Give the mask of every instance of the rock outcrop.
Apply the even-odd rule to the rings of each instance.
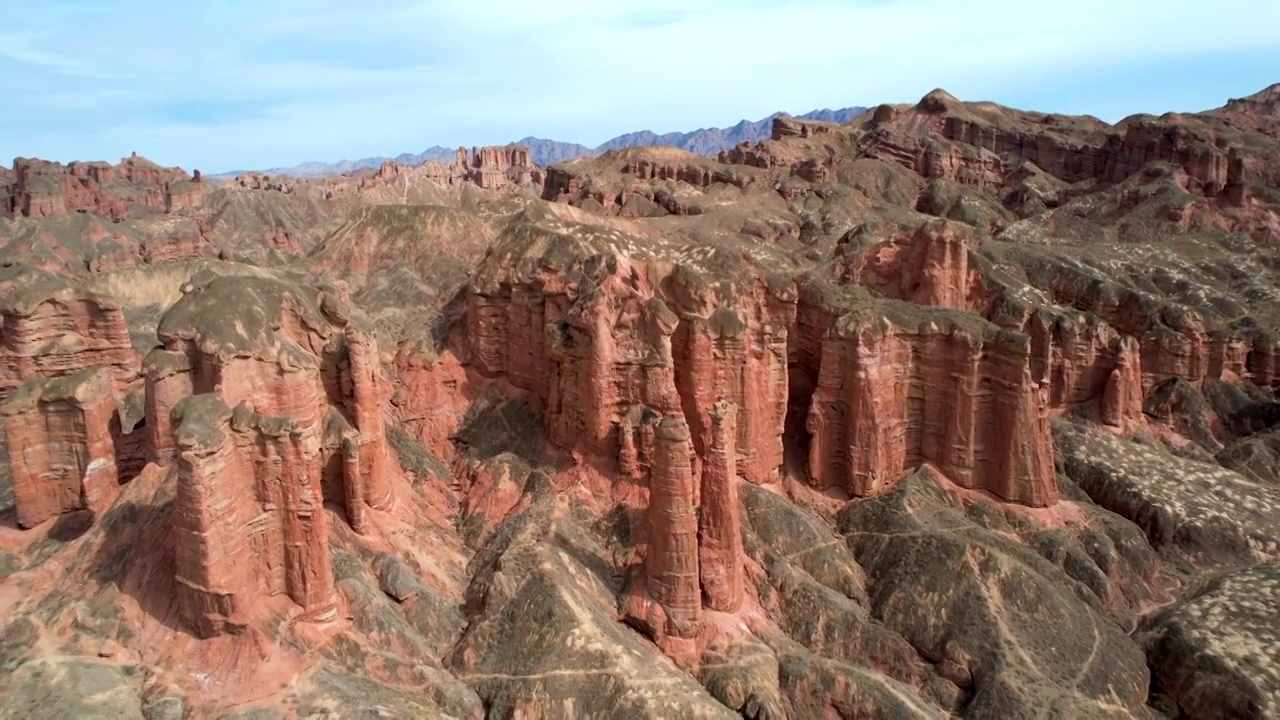
[[[161,321],[158,334],[164,345],[147,355],[146,414],[154,461],[176,462],[179,486],[174,528],[183,617],[202,637],[238,631],[269,597],[288,596],[306,619],[331,619],[336,599],[328,552],[324,502],[341,505],[352,528],[361,534],[370,531],[369,511],[391,509],[393,466],[386,447],[383,408],[390,395],[372,336],[353,319],[341,286],[322,291],[275,279],[230,276],[196,279]]]
[[[459,148],[453,168],[454,173],[482,188],[496,190],[543,185],[542,171],[532,162],[528,148],[520,145],[511,144],[506,146],[487,146],[473,149],[469,160],[464,148]]]
[[[323,291],[275,279],[228,276],[194,280],[181,300],[161,319],[158,334],[163,345],[147,355],[147,426],[153,440],[154,460],[163,461],[174,454],[175,442],[164,435],[175,431],[168,417],[176,403],[190,395],[214,393],[229,407],[244,406],[263,417],[288,420],[312,435],[331,458],[341,457],[342,472],[334,473],[328,460],[319,466],[327,473],[324,485],[335,501],[346,506],[354,526],[361,527],[358,517],[365,507],[387,508],[393,500],[389,489],[382,407],[390,393],[381,375],[376,345],[368,332],[354,325],[342,289]]]
[[[702,466],[698,539],[699,543],[698,563],[702,589],[708,609],[730,613],[738,611],[744,599],[744,579],[741,516],[737,484],[739,480],[737,473],[738,456],[736,442],[738,409],[733,403],[722,401],[714,406],[711,415],[711,442]]]
[[[321,439],[314,427],[301,426],[290,418],[265,418],[240,403],[233,412],[214,394],[184,397],[172,411],[177,452],[177,486],[172,517],[178,602],[182,620],[201,637],[240,632],[272,606],[274,600],[285,596],[297,606],[299,619],[324,621],[336,618],[337,598],[328,549],[328,519],[323,507]]]
[[[35,159],[17,158],[13,162],[14,179],[0,208],[7,207],[10,214],[36,219],[60,218],[76,212],[91,212],[116,222],[129,218],[130,206],[153,208],[167,208],[171,184],[180,198],[191,200],[192,193],[181,185],[191,178],[179,168],[163,168],[135,154],[114,166],[104,162],[74,162],[67,165]]]
[[[123,389],[138,377],[139,353],[133,348],[121,304],[112,298],[92,291],[76,281],[23,266],[0,268],[0,401],[9,396],[26,380],[39,376],[54,378],[72,374],[91,366],[103,366],[109,371],[116,389]]]
[[[24,384],[0,409],[4,423],[18,525],[26,529],[67,512],[85,510],[95,517],[106,511],[119,495],[118,461],[111,432],[111,422],[116,412],[111,375],[106,368],[94,366],[72,374],[54,378],[37,377]]]
[[[1033,381],[1030,360],[1030,337],[979,323],[957,323],[953,316],[918,316],[854,315],[842,318],[823,347],[819,378],[806,425],[810,433],[809,470],[811,481],[819,488],[838,487],[858,497],[880,494],[921,463],[930,462],[963,487],[985,489],[1009,501],[1040,507],[1051,505],[1058,499],[1044,388]]]
[[[681,654],[686,651],[681,641],[690,641],[698,635],[702,604],[699,567],[699,550],[696,478],[690,433],[687,425],[681,418],[668,416],[658,421],[655,427],[648,513],[649,544],[645,558],[645,589],[659,611],[649,622],[662,640],[671,639],[671,649]]]

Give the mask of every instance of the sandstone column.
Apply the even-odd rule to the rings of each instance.
[[[344,329],[348,350],[352,392],[352,412],[359,435],[360,479],[364,485],[362,494],[365,502],[375,509],[388,509],[394,499],[385,466],[385,437],[378,383],[380,373],[377,347],[373,337],[349,324]]]
[[[736,440],[738,407],[730,402],[722,401],[715,404],[711,412],[711,440],[702,467],[702,503],[700,521],[698,564],[700,568],[702,587],[709,608],[721,612],[734,612],[740,608],[743,598],[742,540],[738,489]]]
[[[1125,336],[1120,340],[1114,367],[1107,379],[1101,402],[1101,418],[1104,423],[1124,430],[1141,421],[1143,410],[1143,401],[1140,352],[1136,339],[1130,336]]]
[[[180,616],[199,637],[207,638],[245,626],[244,614],[258,590],[259,579],[252,574],[258,570],[258,559],[245,535],[253,534],[241,512],[241,503],[253,501],[252,471],[241,462],[227,423],[231,412],[214,394],[187,397],[174,409],[178,475],[171,522],[174,539],[174,558]]]
[[[286,594],[301,607],[305,618],[313,620],[331,620],[337,608],[336,593],[328,549],[327,515],[324,511],[319,467],[310,461],[299,433],[291,432],[278,438],[281,462],[279,482],[283,492],[280,520],[283,525]]]
[[[698,566],[697,521],[694,504],[694,480],[691,461],[692,451],[689,427],[680,416],[669,415],[658,423],[655,432],[648,515],[649,543],[646,559],[646,580],[649,596],[664,609],[666,618],[665,634],[681,638],[694,638],[699,628],[701,601]]]

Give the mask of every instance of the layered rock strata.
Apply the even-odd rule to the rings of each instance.
[[[376,345],[370,333],[354,325],[341,290],[323,292],[282,281],[247,277],[216,277],[201,285],[194,283],[161,321],[158,332],[162,345],[147,356],[146,415],[154,461],[167,462],[178,448],[170,414],[177,403],[189,395],[213,393],[231,408],[241,404],[264,417],[283,418],[321,439],[326,459],[316,472],[325,472],[324,486],[333,500],[345,506],[354,528],[364,530],[364,508],[387,509],[393,500],[389,484],[382,405],[389,394],[381,374]]]
[[[1047,389],[1032,380],[1030,337],[981,323],[960,323],[946,315],[892,318],[868,313],[842,317],[823,346],[818,382],[808,416],[810,479],[818,488],[840,487],[855,497],[880,494],[921,463],[930,462],[963,487],[985,489],[1006,500],[1038,507],[1053,505],[1058,498],[1047,415]]]
[[[302,426],[288,418],[264,418],[240,403],[233,412],[214,394],[185,397],[172,411],[177,449],[177,486],[172,517],[179,610],[185,623],[202,638],[241,631],[276,598],[288,597],[302,619],[324,621],[336,618],[337,598],[328,550],[328,531],[321,480],[324,460],[317,428]]]
[[[884,306],[907,318],[904,326],[853,314],[844,318],[840,330],[828,333],[847,310],[815,308],[788,283],[742,282],[733,297],[701,290],[713,285],[680,268],[660,282],[667,301],[658,298],[644,266],[627,266],[617,258],[592,259],[597,276],[571,283],[562,275],[476,289],[468,299],[472,363],[544,398],[552,442],[618,458],[623,474],[642,477],[652,452],[637,407],[660,416],[680,413],[690,427],[698,472],[713,443],[713,407],[723,399],[739,406],[734,443],[743,450],[737,468],[751,482],[771,482],[782,463],[782,439],[793,375],[812,373],[818,390],[808,402],[809,474],[818,487],[839,487],[858,497],[880,493],[922,462],[932,462],[967,487],[982,487],[1010,501],[1037,506],[1052,505],[1057,498],[1047,425],[1049,385],[1033,375],[1031,337],[975,319],[968,331],[955,324],[961,314],[939,311],[911,325],[909,305],[889,302]]]
[[[35,378],[24,384],[0,409],[4,423],[18,525],[26,529],[64,513],[86,509],[94,517],[106,511],[119,495],[119,480],[115,448],[110,428],[116,409],[111,376],[107,369],[97,366],[57,378]]]
[[[131,205],[154,208],[170,208],[172,194],[178,204],[198,202],[199,192],[190,188],[193,179],[179,168],[163,168],[135,154],[114,166],[104,162],[74,162],[67,165],[35,159],[17,158],[13,164],[14,177],[11,185],[0,187],[0,207],[15,215],[36,219],[60,218],[76,212],[91,212],[116,222],[127,219]]]
[[[133,382],[138,376],[138,352],[133,349],[122,306],[112,298],[93,292],[73,281],[29,268],[14,268],[5,276],[0,276],[0,401],[12,394],[21,383],[36,376],[59,377],[75,373],[89,366],[103,366],[109,371],[116,389],[121,389]]]
[[[650,492],[648,512],[649,542],[645,561],[647,594],[661,609],[660,635],[687,640],[697,637],[702,607],[699,566],[698,516],[696,506],[696,488],[690,432],[686,423],[677,416],[667,416],[657,422],[654,432],[653,464],[650,476]]]
[[[288,597],[304,619],[331,619],[337,601],[329,561],[325,501],[344,507],[347,521],[360,534],[371,530],[370,510],[388,510],[395,504],[391,484],[394,469],[386,448],[383,407],[389,396],[374,337],[353,318],[342,286],[319,290],[275,279],[227,276],[195,279],[161,321],[158,333],[161,343],[146,359],[146,417],[154,461],[175,464],[180,484],[173,524],[183,618],[202,637],[241,630],[271,598]]]
[[[711,442],[702,466],[698,560],[703,596],[709,609],[721,612],[736,612],[743,603],[743,551],[737,469],[738,459],[736,443],[738,408],[733,403],[721,401],[712,410]]]

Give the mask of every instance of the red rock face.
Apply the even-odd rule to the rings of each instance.
[[[119,495],[117,459],[109,425],[116,411],[111,374],[103,367],[92,367],[57,379],[36,378],[25,384],[0,410],[4,423],[19,527],[28,528],[66,512],[85,510],[96,516],[106,511]]]
[[[393,498],[390,486],[383,414],[384,401],[389,392],[379,366],[379,358],[376,343],[371,335],[348,324],[344,329],[348,358],[345,375],[349,380],[349,415],[354,418],[357,435],[350,439],[356,449],[354,456],[358,458],[360,478],[356,480],[348,476],[348,499],[353,497],[352,488],[358,489],[360,503],[355,503],[356,508],[366,504],[371,507],[384,510],[391,507]]]
[[[687,424],[675,415],[658,420],[655,426],[648,515],[649,545],[646,556],[646,588],[650,598],[662,608],[666,622],[661,634],[687,639],[697,637],[702,605],[699,568],[698,525],[695,497],[694,457]]]
[[[146,418],[155,461],[176,462],[179,484],[174,523],[183,619],[202,637],[240,630],[276,598],[289,597],[301,618],[322,620],[332,617],[337,603],[328,556],[325,500],[342,505],[353,530],[369,532],[372,510],[388,510],[395,504],[390,481],[396,470],[386,448],[383,409],[390,395],[372,335],[351,323],[342,288],[322,292],[281,281],[239,277],[217,277],[191,287],[160,322],[159,336],[164,345],[147,356]]]
[[[820,488],[840,487],[856,497],[883,493],[908,471],[929,461],[964,487],[986,489],[1007,500],[1038,507],[1056,503],[1057,492],[1044,393],[1031,377],[1029,338],[991,328],[971,330],[947,326],[941,317],[912,331],[885,319],[855,318],[844,321],[824,345],[819,378],[806,425],[811,436],[809,471],[812,482]]]
[[[12,213],[35,219],[63,217],[72,212],[92,212],[116,222],[127,219],[130,205],[154,208],[170,207],[170,186],[176,186],[177,205],[198,202],[198,194],[182,188],[189,178],[185,172],[177,168],[163,168],[135,155],[114,166],[101,162],[74,162],[67,166],[36,159],[17,158],[14,162],[14,183],[9,186],[3,205]]]
[[[982,279],[976,269],[970,267],[970,251],[976,243],[966,237],[958,237],[952,225],[942,220],[921,225],[916,232],[908,236],[904,234],[878,244],[860,254],[846,273],[846,282],[856,282],[876,289],[884,295],[927,306],[977,310],[981,305]]]
[[[122,389],[136,379],[138,372],[138,353],[133,349],[121,306],[111,298],[90,291],[72,281],[34,271],[26,271],[0,283],[12,289],[0,305],[0,401],[11,395],[21,383],[38,375],[52,378],[72,374],[90,366],[99,365],[107,368],[117,389]]]
[[[1138,346],[1134,338],[1126,337],[1121,341],[1114,367],[1108,377],[1101,400],[1101,419],[1104,424],[1124,430],[1140,425],[1143,421],[1143,400],[1141,362]]]
[[[195,394],[215,394],[229,407],[241,406],[265,418],[289,423],[317,443],[307,450],[321,459],[313,469],[327,497],[343,505],[357,531],[366,530],[365,508],[388,509],[392,502],[382,408],[391,393],[380,370],[376,345],[368,333],[349,324],[349,308],[339,290],[325,293],[279,281],[237,277],[219,277],[190,290],[162,319],[158,334],[164,344],[147,357],[146,416],[154,460],[164,462],[173,457],[176,447],[170,415],[183,398]]]
[[[232,412],[216,395],[197,395],[183,399],[174,410],[178,480],[172,520],[179,607],[184,622],[202,638],[241,630],[272,606],[271,600],[285,596],[297,606],[296,616],[310,620],[330,620],[336,617],[337,600],[327,546],[328,530],[321,485],[322,459],[318,434],[287,419],[263,418],[242,405]]]
[[[518,145],[490,146],[472,149],[471,158],[468,163],[465,149],[459,148],[454,167],[454,173],[482,188],[489,189],[506,189],[530,186],[541,186],[543,182],[542,172],[532,163],[528,148]]]
[[[391,401],[396,408],[401,421],[412,430],[422,444],[443,460],[449,463],[453,458],[453,446],[451,439],[456,433],[470,403],[465,391],[468,384],[466,372],[456,356],[448,353],[432,361],[407,346],[398,349],[394,362],[397,390]]]
[[[708,608],[722,612],[736,612],[743,603],[743,553],[740,510],[737,488],[737,408],[732,402],[716,403],[712,411],[711,442],[702,465],[701,494],[702,505],[699,515],[699,569],[703,594]]]

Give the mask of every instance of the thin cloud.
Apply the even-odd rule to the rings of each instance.
[[[843,0],[656,0],[643,4],[581,0],[539,4],[518,0],[387,0],[375,12],[337,0],[176,4],[131,0],[86,7],[68,0],[46,0],[32,13],[0,11],[0,62],[15,63],[26,75],[0,71],[0,88],[12,105],[0,118],[0,155],[40,154],[59,159],[121,156],[135,149],[162,162],[220,170],[417,151],[429,145],[501,143],[530,134],[591,144],[641,127],[661,131],[729,123],[781,110],[911,101],[939,85],[966,99],[987,99],[1018,106],[1022,98],[1051,98],[1055,112],[1096,112],[1111,120],[1129,112],[1206,108],[1280,78],[1280,3],[1081,0],[1071,7],[1013,0],[881,0],[866,3]],[[1190,97],[1159,71],[1193,59],[1220,63],[1221,91],[1195,100],[1201,107],[1165,107]],[[1152,90],[1138,99],[1108,79],[1148,71]],[[1273,61],[1233,67],[1222,60],[1228,53]],[[1056,81],[1075,90],[1054,96],[1038,86]],[[1271,74],[1255,88],[1236,84]],[[217,109],[204,118],[192,118],[203,107]]]

